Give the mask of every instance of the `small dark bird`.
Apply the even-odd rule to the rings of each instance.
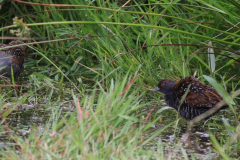
[[[14,47],[14,48],[0,50],[0,75],[5,76],[3,77],[11,78],[11,70],[13,70],[13,75],[15,80],[17,80],[20,74],[24,67],[24,63],[25,55],[24,47],[22,46],[18,47]],[[0,44],[0,48],[6,47],[8,46],[12,46],[21,44],[22,43],[15,41],[13,41],[8,44],[9,45],[4,44]]]
[[[165,94],[164,97],[165,102],[171,107],[172,107],[176,110],[180,112],[179,113],[183,118],[187,120],[191,120],[195,117],[207,111],[213,107],[215,107],[213,106],[224,99],[219,95],[215,89],[209,86],[202,83],[198,80],[191,76],[192,77],[187,77],[182,79],[178,82],[177,83],[171,79],[164,79],[159,82],[158,86],[153,89],[152,92],[159,91]],[[179,110],[180,101],[182,97],[185,93],[187,91],[188,87],[191,84],[189,91],[186,96],[180,108]],[[228,106],[225,106],[220,109],[226,108]]]

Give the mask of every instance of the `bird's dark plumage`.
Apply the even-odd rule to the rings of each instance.
[[[11,78],[11,68],[13,69],[14,79],[17,79],[24,67],[24,62],[25,56],[24,47],[22,46],[18,47],[8,49],[4,49],[0,50],[0,75],[5,76],[3,77]],[[15,41],[13,41],[8,44],[9,45],[4,44],[0,44],[0,48],[16,45],[21,44],[22,43]]]
[[[181,116],[187,120],[190,120],[212,108],[212,107],[223,99],[217,92],[215,89],[209,86],[202,83],[198,80],[197,80],[193,77],[187,77],[180,80],[180,81],[176,83],[176,82],[170,79],[164,79],[160,81],[157,87],[152,90],[153,91],[159,91],[165,94],[164,97],[165,102],[171,107],[172,107],[178,111]],[[179,108],[180,100],[187,90],[190,83],[191,85],[189,91],[182,104],[180,108],[179,110]]]

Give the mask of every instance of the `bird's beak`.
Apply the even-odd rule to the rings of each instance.
[[[151,90],[151,92],[155,92],[160,90],[160,88],[159,87],[155,87],[155,88]]]

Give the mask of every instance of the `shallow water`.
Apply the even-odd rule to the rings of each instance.
[[[214,133],[216,138],[220,141],[221,137],[228,136],[226,129],[220,127],[222,126],[224,127],[221,117],[228,118],[229,123],[234,126],[235,123],[233,115],[230,109],[221,111],[207,121],[203,122],[196,123],[189,135],[187,139],[183,139],[183,135],[184,135],[186,131],[187,121],[180,119],[177,126],[172,126],[168,128],[146,145],[144,147],[150,148],[153,150],[157,150],[158,148],[157,144],[160,140],[163,144],[166,155],[170,154],[168,153],[174,154],[177,159],[184,158],[182,151],[176,144],[181,144],[181,145],[187,154],[188,158],[194,157],[198,159],[218,159],[219,155],[213,152],[214,148],[211,142],[208,132]],[[6,120],[3,124],[1,129],[0,136],[1,141],[0,143],[0,147],[4,147],[10,143],[14,143],[14,142],[9,135],[17,135],[22,137],[23,139],[29,135],[33,131],[39,130],[39,131],[43,130],[46,123],[50,118],[50,110],[46,109],[44,104],[40,105],[22,105],[17,107],[7,116]],[[151,121],[151,117],[162,115],[161,119],[151,127],[151,128],[146,134],[150,133],[154,131],[162,128],[168,124],[176,120],[176,112],[173,110],[165,110],[160,113],[157,113],[158,109],[164,106],[160,106],[152,112],[152,115],[148,121]],[[64,105],[59,113],[63,115],[70,111],[71,112],[75,110],[72,104],[67,104],[64,108]],[[151,107],[147,108],[143,108],[143,110],[147,115],[151,109]],[[56,103],[51,105],[57,105]],[[239,115],[239,110],[237,110],[237,111]],[[219,126],[215,126],[216,123]],[[8,131],[9,128],[10,134]]]
[[[172,126],[168,128],[145,146],[153,150],[157,150],[158,148],[157,144],[160,140],[163,144],[165,153],[171,155],[168,153],[175,154],[178,160],[184,158],[182,151],[176,144],[181,144],[181,145],[187,154],[188,158],[205,159],[219,159],[219,155],[213,152],[214,148],[211,142],[208,132],[214,133],[215,137],[220,141],[222,137],[229,136],[223,124],[222,117],[226,118],[230,124],[230,125],[235,126],[235,119],[230,109],[225,109],[227,110],[222,110],[213,117],[206,121],[197,123],[193,128],[191,134],[190,132],[189,137],[183,140],[182,136],[184,135],[186,131],[187,121],[180,119],[176,127]],[[14,142],[9,135],[17,135],[22,137],[23,139],[29,135],[33,131],[39,130],[39,131],[43,130],[46,123],[50,118],[50,114],[51,109],[46,108],[46,102],[42,101],[42,104],[34,105],[23,105],[19,106],[7,116],[6,120],[7,121],[3,123],[0,134],[0,147],[4,147],[10,143],[14,143]],[[160,112],[162,113],[156,113],[161,109],[166,106],[159,104],[152,113],[150,117],[149,121],[161,115],[161,119],[154,124],[151,128],[146,134],[150,133],[152,131],[160,129],[177,119],[176,118],[177,114],[173,109],[167,109]],[[63,115],[67,112],[71,112],[75,110],[74,104],[69,103],[65,105],[61,105],[61,111],[58,113]],[[146,113],[145,114],[146,117],[152,108],[150,105],[149,107],[141,108],[143,109],[136,112]],[[29,99],[30,103],[28,104],[35,104],[35,100],[34,99]],[[54,106],[59,106],[59,104],[52,103],[47,105]],[[236,109],[238,115],[239,115],[240,109]],[[22,78],[22,82],[28,78]],[[27,92],[27,87],[23,89]],[[9,128],[10,132],[7,132]]]
[[[228,122],[229,122],[231,126],[236,126],[235,122],[235,118],[230,109],[225,109],[227,110],[222,110],[214,116],[209,119],[209,120],[201,122],[196,123],[192,129],[188,137],[186,139],[186,129],[188,122],[181,118],[178,123],[177,127],[173,126],[168,128],[153,140],[148,146],[153,149],[157,150],[157,144],[160,139],[163,144],[165,153],[168,155],[174,154],[176,159],[184,159],[181,148],[182,146],[187,154],[188,158],[192,159],[193,157],[197,159],[217,159],[221,158],[221,156],[213,152],[215,149],[211,141],[210,137],[209,132],[213,133],[217,140],[221,143],[221,138],[225,138],[229,136],[223,124],[222,117],[226,118]],[[177,113],[173,110],[165,110],[160,113],[162,116],[160,121],[151,127],[153,132],[155,130],[160,129],[177,119],[176,118]],[[239,109],[236,109],[238,116],[240,112]],[[156,111],[160,108],[165,106],[159,106],[159,108],[154,110]],[[153,111],[151,115],[157,115]],[[148,108],[145,108],[145,112],[147,112]],[[239,158],[238,157],[237,153],[235,158]],[[179,148],[177,144],[181,144]],[[149,111],[150,113],[150,108]]]

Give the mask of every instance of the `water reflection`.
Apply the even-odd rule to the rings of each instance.
[[[157,137],[153,140],[155,141],[151,143],[151,149],[160,139],[164,144],[166,154],[172,153],[176,153],[176,156],[180,158],[180,157],[184,158],[181,148],[182,147],[184,148],[188,156],[191,160],[193,157],[199,159],[219,159],[220,155],[213,153],[214,148],[211,142],[210,137],[208,133],[210,132],[214,134],[216,138],[220,143],[222,137],[230,136],[226,132],[226,130],[222,121],[222,117],[228,117],[228,121],[231,125],[235,126],[235,119],[230,109],[226,109],[221,111],[211,118],[209,120],[196,123],[192,130],[186,139],[183,138],[186,132],[187,122],[186,120],[180,119],[177,126],[173,126],[168,128]],[[176,120],[176,112],[173,110],[166,110],[160,113],[163,116],[159,122],[152,126],[152,132],[155,130],[160,129],[169,124],[174,120]],[[151,110],[145,107],[145,112],[149,111]],[[152,115],[157,117],[156,113],[153,112]],[[177,144],[182,144],[178,149]],[[156,110],[155,112],[157,112],[157,108]]]

